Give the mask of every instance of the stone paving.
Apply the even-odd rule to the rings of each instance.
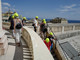
[[[76,36],[64,39],[59,41],[61,43],[63,43],[67,41],[76,49],[76,52],[77,50],[80,54],[80,35]]]
[[[0,55],[0,60],[32,60],[32,53],[31,55],[30,51],[28,47],[22,38],[21,39],[21,46],[20,47],[16,46],[15,42],[15,38],[14,40],[10,32],[6,31],[5,30],[6,33],[5,34],[7,35],[8,41],[8,50],[6,54],[1,56]]]

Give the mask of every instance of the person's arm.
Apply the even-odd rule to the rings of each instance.
[[[23,21],[22,19],[22,23],[23,25]]]
[[[13,20],[14,22],[14,32],[15,34],[15,29],[16,23],[15,19]]]
[[[19,19],[20,22],[23,28],[23,23],[22,25],[23,22]]]
[[[39,26],[39,23],[37,19],[37,26]]]
[[[23,25],[21,19],[20,22],[22,26],[22,32],[23,30]]]
[[[33,20],[33,25],[35,22],[35,20]]]

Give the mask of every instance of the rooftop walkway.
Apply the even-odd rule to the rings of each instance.
[[[9,30],[8,31],[6,31],[4,29],[5,35],[7,35],[7,38],[8,38],[8,50],[7,53],[5,55],[0,56],[0,60],[35,60],[35,59],[33,59],[33,54],[32,53],[33,53],[33,51],[37,51],[34,53],[34,55],[36,59],[42,58],[40,60],[43,60],[48,58],[48,60],[50,59],[50,60],[56,60],[54,58],[53,59],[49,51],[48,50],[46,46],[44,46],[45,44],[42,44],[43,45],[43,47],[41,46],[41,43],[43,43],[43,42],[39,43],[39,45],[41,48],[39,48],[39,51],[41,51],[41,53],[40,52],[38,52],[38,48],[37,45],[34,43],[34,45],[36,45],[36,46],[34,46],[34,48],[33,51],[29,47],[24,39],[21,37],[21,46],[20,47],[16,46],[16,44],[15,44],[15,39],[13,39],[12,35]],[[35,35],[35,32],[33,30],[34,34],[33,35]],[[45,47],[46,49],[43,49],[43,47]],[[43,51],[46,51],[44,54]],[[39,34],[36,34],[36,36]],[[35,39],[32,39],[36,41]],[[41,48],[44,50],[41,50]],[[42,57],[39,56],[42,55]],[[27,28],[30,31],[31,29],[30,30]],[[37,48],[36,50],[35,48]],[[39,55],[38,57],[37,55]],[[44,57],[43,59],[42,57]],[[40,54],[37,53],[40,53]],[[48,54],[49,54],[49,57]],[[44,58],[47,57],[47,58]],[[26,34],[28,34],[26,33]],[[55,55],[53,54],[53,55]],[[26,35],[27,36],[27,35]],[[35,37],[34,38],[35,38]],[[27,40],[28,41],[28,40]],[[46,50],[47,49],[47,50]],[[48,52],[47,51],[48,51]],[[54,53],[54,52],[53,52]],[[54,56],[53,56],[54,57]],[[37,58],[36,58],[37,57]],[[50,57],[50,58],[49,58]]]
[[[16,46],[15,42],[15,38],[14,40],[10,32],[6,31],[5,30],[6,33],[5,34],[7,35],[8,41],[8,50],[6,54],[1,56],[0,55],[0,60],[32,60],[32,59],[31,55],[32,57],[31,51],[30,51],[28,46],[26,44],[22,38],[21,39],[21,46],[20,47]]]

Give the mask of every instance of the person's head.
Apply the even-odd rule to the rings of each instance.
[[[43,19],[43,22],[47,20]]]
[[[49,43],[50,42],[49,38],[46,38],[46,43]]]
[[[38,20],[38,18],[40,17],[36,16],[35,19]]]
[[[54,33],[50,32],[50,36],[53,36],[53,34]]]
[[[46,24],[46,21],[43,21],[44,24]]]
[[[18,13],[14,13],[14,18],[17,18],[19,16]]]
[[[23,20],[26,20],[26,17],[23,17]]]

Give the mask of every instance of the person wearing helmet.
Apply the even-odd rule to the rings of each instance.
[[[40,30],[41,38],[44,39],[44,33],[43,35],[46,24],[46,20],[44,19],[43,19],[41,24],[40,25]]]
[[[45,25],[43,29],[44,40],[46,37],[46,33],[48,32],[47,28],[46,21],[43,22]]]
[[[55,40],[52,32],[50,32],[48,38],[50,39],[51,45],[50,49],[52,52],[53,46],[53,40]]]
[[[37,32],[38,22],[38,16],[36,16],[33,23],[34,31]]]
[[[22,23],[24,27],[25,24],[26,26],[26,19],[27,21],[26,17],[23,17]]]
[[[50,52],[50,50],[51,43],[49,39],[49,38],[46,38],[46,40],[44,40],[44,42]]]
[[[10,25],[10,30],[12,30],[12,34],[13,38],[15,38],[14,27],[14,15],[11,16]]]
[[[19,16],[18,13],[14,13],[14,16],[15,18]]]
[[[14,20],[14,30],[16,42],[17,47],[18,46],[20,46],[20,42],[21,32],[22,26],[22,22],[19,18],[19,16],[16,12],[14,15],[15,19]]]

